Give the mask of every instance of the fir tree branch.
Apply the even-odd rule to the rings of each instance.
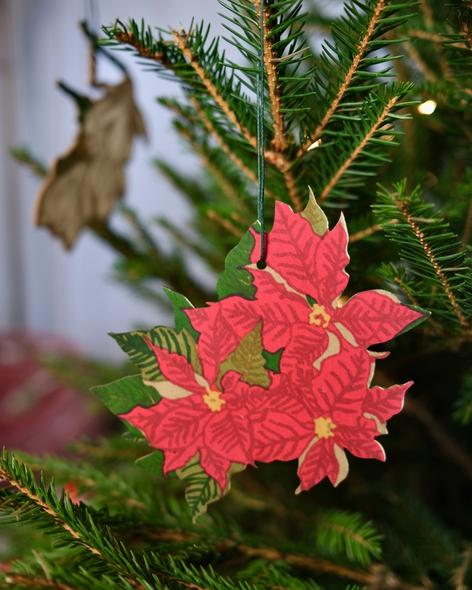
[[[379,0],[376,5],[374,12],[371,18],[365,35],[357,46],[358,52],[354,58],[352,63],[346,75],[344,80],[339,89],[336,97],[330,106],[328,110],[320,122],[309,140],[304,143],[297,155],[299,157],[308,150],[308,149],[315,141],[319,140],[326,126],[327,126],[339,105],[350,85],[360,64],[375,31],[375,29],[381,17],[382,12],[387,3],[387,0]]]
[[[351,154],[338,169],[335,175],[331,179],[321,192],[317,202],[319,203],[323,202],[329,195],[331,191],[336,185],[346,171],[352,164],[373,137],[376,132],[380,127],[397,103],[399,98],[398,96],[393,96],[385,106],[380,116],[376,122],[371,128]]]
[[[379,223],[358,232],[349,237],[349,243],[354,243],[377,232],[382,230],[382,227]],[[398,222],[398,220],[394,219],[388,222],[389,224],[393,224]]]
[[[405,41],[403,44],[404,49],[412,61],[413,61],[420,72],[428,81],[433,82],[437,80],[437,76],[428,66],[424,61],[419,53],[414,46],[410,41]]]
[[[274,548],[260,547],[253,547],[245,545],[239,545],[235,548],[247,557],[266,559],[270,561],[287,561],[295,566],[312,571],[327,573],[331,573],[363,584],[372,585],[376,582],[376,578],[372,573],[336,564],[324,559],[289,553],[284,553]]]
[[[466,318],[460,309],[455,296],[452,290],[448,280],[440,265],[437,261],[431,247],[425,239],[424,233],[421,230],[417,223],[413,218],[408,208],[407,203],[403,200],[397,200],[396,205],[399,210],[404,216],[413,231],[417,237],[427,256],[435,270],[438,277],[446,293],[454,312],[459,320],[460,324],[465,330],[470,331],[470,327]]]
[[[187,39],[176,30],[173,30],[172,33],[177,45],[204,85],[210,95],[226,116],[254,149],[257,149],[257,139],[250,133],[248,129],[241,124],[225,99],[220,94],[215,86],[206,74],[204,69],[199,63],[187,43]]]
[[[471,198],[469,206],[465,224],[461,240],[463,244],[466,248],[469,243],[471,233],[472,229],[472,198]]]
[[[269,21],[271,14],[269,6],[265,3],[263,13],[264,52],[264,60],[267,76],[268,87],[271,107],[271,112],[273,123],[274,137],[272,141],[274,147],[277,152],[281,151],[287,146],[287,139],[284,119],[284,115],[281,111],[281,104],[280,89],[277,82],[277,72],[276,61],[277,55],[272,45],[272,27]],[[258,16],[260,19],[261,0],[252,0],[257,11]]]
[[[394,277],[395,282],[405,294],[411,302],[415,307],[421,308],[421,305],[411,292],[405,283],[401,280],[399,276]],[[443,338],[447,338],[447,334],[442,328],[439,323],[435,320],[432,314],[425,320],[433,327],[436,334]]]
[[[210,209],[206,213],[209,218],[214,221],[220,225],[225,229],[240,239],[244,236],[244,232],[238,228],[227,219],[222,216],[214,210]]]
[[[23,588],[28,588],[56,590],[79,590],[76,588],[72,588],[62,583],[37,577],[22,575],[17,573],[9,572],[8,575],[4,578],[6,583],[10,585],[19,585]]]
[[[265,158],[268,162],[274,164],[279,169],[283,176],[288,193],[294,209],[297,213],[303,210],[303,204],[299,194],[294,175],[291,169],[292,165],[283,154],[272,151],[265,153]]]
[[[1,464],[0,469],[0,480],[7,482],[16,488],[42,510],[47,514],[53,518],[56,525],[61,527],[83,546],[95,555],[101,558],[102,556],[98,550],[83,539],[81,535],[62,519],[60,517],[52,508],[37,495],[30,490],[30,489],[17,479],[15,479]]]
[[[191,96],[189,98],[211,136],[216,140],[221,148],[234,163],[247,177],[250,180],[257,186],[258,184],[258,180],[256,174],[247,166],[244,163],[231,149],[217,131],[199,104],[195,97]],[[276,200],[276,196],[265,187],[265,195],[271,199]]]

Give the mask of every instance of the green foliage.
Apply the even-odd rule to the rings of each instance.
[[[194,339],[187,330],[183,329],[178,332],[173,329],[165,327],[157,327],[150,331],[138,331],[120,334],[110,334],[127,354],[132,362],[141,369],[143,381],[162,381],[163,377],[158,365],[156,357],[149,345],[147,341],[156,346],[182,355],[191,363],[196,373],[201,374],[200,363],[196,346]]]
[[[459,421],[464,425],[468,425],[472,420],[472,372],[467,372],[464,377],[462,386],[459,392],[458,398],[455,403],[455,407],[454,418]]]
[[[218,298],[222,299],[231,295],[237,294],[249,300],[254,299],[256,289],[253,283],[253,278],[251,273],[243,267],[251,263],[251,254],[255,246],[255,240],[252,232],[250,229],[239,243],[227,256],[225,262],[225,269],[219,278],[216,289],[218,294]],[[260,233],[260,227],[257,222],[251,229]]]
[[[93,393],[99,396],[102,400],[115,415],[126,414],[137,406],[148,408],[155,405],[160,401],[161,397],[158,393],[155,388],[144,384],[141,375],[127,377],[105,385],[92,388]]]
[[[265,367],[266,363],[263,353],[263,349],[261,335],[261,324],[259,323],[256,327],[243,338],[238,346],[221,365],[219,374],[218,381],[229,371],[235,371],[241,375],[241,381],[253,385],[264,387],[270,386],[270,378]]]
[[[316,532],[316,539],[319,546],[334,554],[344,554],[351,560],[356,561],[364,565],[370,563],[371,556],[380,559],[382,553],[380,542],[382,538],[378,533],[371,522],[363,522],[362,516],[357,513],[349,513],[337,511],[330,511],[323,515],[318,524]]]
[[[394,284],[396,283],[420,306],[432,312],[438,330],[443,329],[445,334],[452,330],[453,335],[470,331],[469,322],[460,309],[460,302],[472,298],[472,283],[466,254],[456,235],[450,231],[448,223],[435,208],[434,204],[426,202],[422,197],[420,189],[416,188],[410,195],[406,195],[406,181],[395,185],[395,192],[382,189],[378,194],[378,202],[373,208],[387,235],[399,248],[399,257],[408,266],[402,267],[383,265],[382,270],[383,276]]]

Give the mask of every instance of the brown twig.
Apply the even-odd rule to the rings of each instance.
[[[377,232],[382,230],[382,226],[379,224],[375,224],[375,225],[360,231],[356,233],[349,237],[349,243],[354,243]],[[388,224],[394,224],[398,222],[398,219],[393,219],[388,222]]]
[[[437,80],[437,76],[427,65],[423,60],[419,53],[414,46],[410,41],[404,41],[403,46],[411,60],[414,62],[417,68],[423,75],[427,80],[433,82]]]
[[[187,38],[181,35],[177,30],[173,30],[172,33],[177,45],[187,59],[194,70],[202,82],[210,95],[226,116],[254,149],[257,149],[257,138],[251,134],[248,129],[241,124],[225,99],[221,95],[212,81],[206,74],[204,69],[198,61],[196,57],[187,43]]]
[[[472,457],[453,439],[449,435],[440,425],[436,420],[432,413],[423,405],[407,397],[405,401],[404,409],[405,413],[416,418],[419,421],[424,424],[431,436],[445,455],[452,461],[461,467],[469,479],[472,479]]]
[[[274,61],[278,56],[273,48],[272,39],[272,28],[268,21],[271,15],[270,8],[265,5],[263,11],[264,54],[264,61],[267,77],[273,124],[274,135],[273,144],[276,151],[281,151],[286,147],[287,143],[286,131],[284,117],[281,111],[281,101],[280,90],[277,80],[277,67]],[[260,18],[261,0],[253,0],[259,18]]]
[[[379,118],[352,153],[340,167],[321,193],[318,199],[318,204],[324,201],[345,172],[366,146],[375,133],[380,127],[392,109],[398,101],[398,97],[394,96],[384,108]]]
[[[405,217],[411,228],[419,240],[427,256],[434,268],[437,275],[441,282],[453,309],[460,322],[462,327],[470,332],[470,327],[464,315],[460,309],[454,294],[445,274],[440,265],[436,260],[434,254],[423,233],[409,212],[406,202],[401,200],[397,200],[396,205],[399,210]]]
[[[303,144],[296,157],[300,157],[313,143],[320,138],[324,129],[328,124],[339,105],[354,77],[356,72],[367,49],[370,41],[380,18],[383,10],[387,3],[387,0],[379,0],[369,23],[366,33],[358,45],[357,44],[358,51],[346,75],[344,80],[339,89],[336,97],[309,140]]]

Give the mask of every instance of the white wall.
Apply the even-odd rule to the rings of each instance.
[[[33,175],[13,162],[8,153],[9,146],[27,144],[34,153],[49,163],[69,147],[77,131],[75,105],[54,85],[59,78],[81,91],[87,91],[88,67],[87,44],[77,24],[87,13],[88,0],[0,0],[0,20],[3,32],[0,36],[0,329],[25,328],[29,330],[53,332],[70,338],[89,354],[110,358],[124,358],[107,333],[130,330],[138,324],[151,326],[172,320],[132,296],[125,288],[112,283],[110,277],[115,254],[88,232],[82,235],[71,253],[66,253],[59,242],[44,229],[32,228],[32,208],[40,183]],[[169,114],[154,101],[156,96],[178,93],[178,84],[161,80],[153,73],[145,72],[130,56],[120,53],[131,73],[135,86],[135,98],[145,118],[149,137],[148,143],[138,141],[127,169],[128,188],[126,200],[145,216],[165,214],[175,221],[189,219],[189,212],[181,196],[152,168],[150,161],[153,156],[163,156],[187,171],[199,171],[198,161],[186,151],[171,129]],[[138,19],[142,17],[153,26],[188,26],[192,17],[214,23],[214,33],[221,33],[222,29],[217,12],[221,7],[216,0],[95,0],[100,23],[109,24],[117,17],[124,21],[130,16]],[[116,81],[117,75],[111,66],[102,64],[98,74],[109,81]]]

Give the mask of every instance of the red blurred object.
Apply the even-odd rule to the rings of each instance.
[[[83,392],[76,391],[60,383],[41,366],[40,358],[46,355],[74,353],[74,349],[70,344],[59,337],[41,334],[31,334],[20,332],[11,332],[0,335],[0,446],[6,446],[8,450],[20,450],[41,455],[47,453],[57,454],[64,450],[66,444],[84,434],[91,436],[103,431],[103,419],[90,412],[86,396]]]

